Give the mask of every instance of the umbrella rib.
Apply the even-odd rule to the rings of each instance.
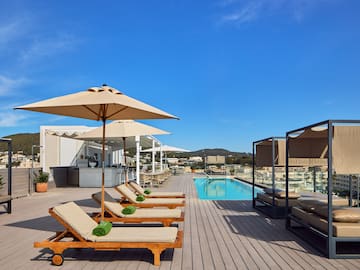
[[[125,106],[125,107],[119,110],[108,116],[108,118],[109,118],[125,110],[129,108],[129,106]]]
[[[91,112],[95,115],[97,116],[97,120],[100,120],[101,119],[100,114],[88,106],[87,105],[83,105],[87,110]]]

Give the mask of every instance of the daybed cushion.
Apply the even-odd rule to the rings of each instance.
[[[271,195],[275,194],[276,197],[281,198],[286,198],[286,191],[279,189],[274,189],[274,193],[272,188],[265,188],[264,191],[267,194]],[[291,199],[296,199],[300,197],[300,194],[299,194],[295,192],[288,192],[288,198]]]
[[[358,208],[342,208],[344,209],[339,209],[333,210],[333,220],[337,222],[359,222],[360,220],[360,209]]]
[[[257,196],[258,199],[268,203],[272,205],[273,201],[272,202],[273,197],[272,195],[264,193],[258,193]],[[279,198],[275,197],[274,204],[275,206],[284,207],[286,206],[286,199],[284,198]],[[288,201],[290,207],[296,205],[297,205],[297,199],[289,199]]]
[[[300,197],[300,194],[299,194],[295,192],[288,192],[288,198],[291,199],[296,199]],[[286,192],[284,191],[279,191],[281,192],[276,192],[275,195],[276,197],[281,198],[286,198]]]
[[[292,207],[292,214],[302,220],[306,223],[318,229],[323,232],[327,233],[328,229],[327,220],[313,213],[308,212],[298,207]],[[360,223],[354,222],[333,222],[333,235],[337,237],[360,237]]]

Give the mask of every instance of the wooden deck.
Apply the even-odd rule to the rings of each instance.
[[[351,259],[331,260],[325,258],[310,246],[285,229],[284,221],[270,219],[255,211],[249,201],[202,201],[197,199],[196,191],[192,179],[192,175],[172,176],[160,190],[177,191],[185,191],[187,198],[187,202],[185,210],[185,222],[178,227],[184,230],[183,249],[166,250],[161,257],[161,267],[152,266],[152,254],[146,249],[124,249],[117,251],[69,250],[65,251],[65,262],[61,267],[52,266],[50,261],[51,255],[49,251],[33,248],[33,242],[45,239],[62,228],[48,213],[48,208],[67,201],[74,201],[88,212],[99,211],[98,205],[92,201],[90,195],[100,189],[80,188],[58,188],[42,194],[35,194],[31,196],[13,200],[13,214],[10,215],[4,212],[0,214],[0,269],[78,269],[95,270],[106,269],[193,269],[197,270],[206,269],[325,269],[329,270],[342,269],[360,269],[360,260]],[[114,197],[119,195],[115,190],[107,189]]]

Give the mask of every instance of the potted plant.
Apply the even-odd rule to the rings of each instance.
[[[45,172],[41,171],[40,171],[38,175],[37,173],[35,179],[34,177],[34,182],[36,185],[36,192],[46,192],[48,187],[48,182],[49,174]]]

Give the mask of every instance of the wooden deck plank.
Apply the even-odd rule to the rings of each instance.
[[[52,266],[50,260],[51,255],[47,250],[36,249],[32,247],[34,241],[40,241],[50,236],[54,231],[61,230],[61,226],[48,215],[48,208],[69,201],[75,201],[87,212],[98,211],[99,206],[90,199],[91,194],[100,189],[82,188],[58,188],[43,194],[36,193],[31,196],[20,198],[13,201],[13,211],[11,215],[5,213],[0,215],[0,262],[1,268],[8,269],[90,269],[136,269],[140,270],[155,269],[167,270],[192,269],[303,269],[359,269],[360,259],[327,259],[304,241],[285,229],[283,221],[270,219],[252,209],[251,203],[247,201],[205,201],[199,200],[190,173],[172,177],[155,190],[182,191],[186,192],[185,222],[179,224],[179,228],[184,230],[183,249],[166,250],[161,256],[162,260],[160,267],[152,266],[152,253],[144,249],[124,249],[120,251],[100,252],[89,250],[69,250],[65,252],[65,261],[63,266],[59,267]],[[109,188],[110,193],[114,192]]]

